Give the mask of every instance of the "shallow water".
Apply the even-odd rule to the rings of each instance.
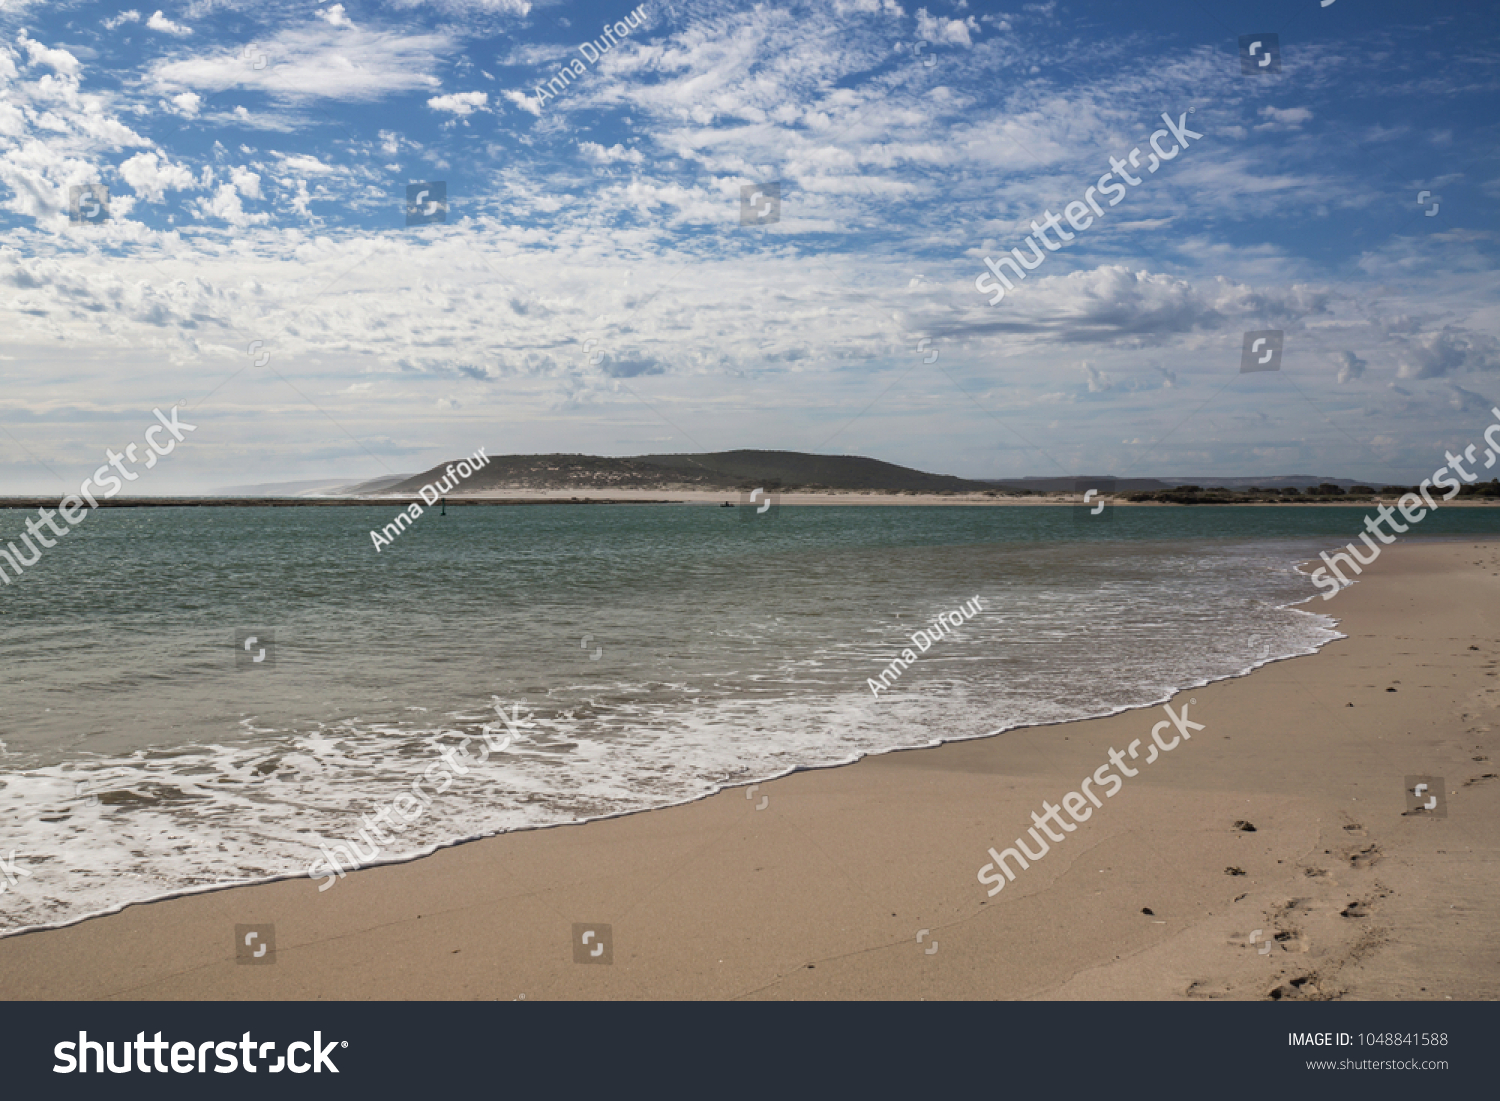
[[[1353,539],[1363,513],[1343,507],[1116,509],[1109,523],[1081,523],[1070,508],[782,507],[770,513],[691,506],[463,507],[426,515],[377,555],[368,533],[396,514],[395,505],[366,508],[164,508],[97,511],[0,595],[0,856],[26,872],[0,896],[0,931],[64,922],[149,897],[307,871],[323,843],[348,838],[423,776],[443,750],[488,725],[504,738],[496,707],[525,722],[505,750],[471,762],[380,854],[390,860],[475,835],[638,810],[700,797],[722,786],[889,750],[1149,705],[1175,691],[1312,649],[1337,636],[1321,604],[1294,564]],[[922,626],[978,595],[982,613],[931,647],[878,699],[868,685]],[[1454,508],[1425,520],[1423,535],[1495,532],[1500,512]],[[28,513],[0,512],[0,531],[16,533]]]

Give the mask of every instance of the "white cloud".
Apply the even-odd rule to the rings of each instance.
[[[354,25],[346,13],[344,6],[340,3],[325,9],[318,9],[317,14],[326,22],[335,27],[353,27]]]
[[[1301,107],[1281,109],[1269,105],[1260,108],[1259,116],[1268,120],[1254,128],[1259,131],[1293,130],[1298,129],[1313,117],[1313,113],[1309,108]]]
[[[854,12],[866,14],[872,14],[883,12],[889,15],[900,16],[905,14],[903,8],[893,0],[834,0],[834,10],[836,14],[842,15]]]
[[[77,58],[65,49],[51,49],[28,37],[24,30],[18,35],[18,42],[27,52],[30,65],[45,65],[62,76],[75,77],[79,74],[81,67]]]
[[[578,144],[579,152],[589,161],[599,164],[607,164],[621,161],[640,165],[645,158],[639,150],[627,149],[619,143],[607,148],[598,143],[585,141]]]
[[[305,179],[298,178],[295,182],[296,186],[295,193],[289,200],[291,208],[300,216],[306,218],[313,218],[310,206],[313,197],[310,193]]]
[[[114,29],[126,23],[138,23],[141,18],[140,12],[135,10],[127,10],[120,13],[113,18],[104,21],[103,26],[107,29]]]
[[[1483,334],[1470,333],[1456,325],[1447,325],[1443,330],[1402,339],[1402,351],[1398,377],[1419,379],[1443,377],[1454,371],[1465,369],[1493,370],[1500,366],[1500,341]]]
[[[119,166],[120,175],[131,187],[138,196],[148,202],[159,203],[163,201],[165,191],[170,190],[174,191],[190,189],[196,186],[192,172],[185,166],[161,160],[155,151],[137,153]]]
[[[456,16],[483,14],[510,15],[523,16],[529,14],[533,6],[530,0],[392,0],[393,6],[407,9],[431,7],[447,15]]]
[[[537,116],[541,115],[541,107],[535,98],[529,96],[522,92],[507,90],[502,93],[503,97],[521,109]]]
[[[342,168],[324,163],[316,157],[303,154],[286,155],[278,152],[272,154],[278,160],[277,171],[281,173],[294,174],[305,176],[335,176],[343,174],[346,170]]]
[[[262,198],[260,183],[260,175],[246,168],[237,166],[229,169],[231,179],[238,193],[243,197],[258,200]]]
[[[101,72],[83,50],[15,41],[0,48],[0,193],[16,243],[0,249],[0,328],[38,347],[137,351],[158,360],[237,368],[245,347],[224,334],[297,311],[277,350],[321,372],[324,395],[370,376],[358,404],[391,425],[446,419],[440,400],[479,418],[501,408],[586,410],[602,419],[640,413],[623,379],[707,442],[731,436],[749,446],[806,446],[834,414],[862,410],[908,367],[916,335],[942,340],[944,366],[988,408],[1039,409],[1065,420],[1050,436],[1068,467],[1106,469],[1062,449],[1099,437],[1157,439],[1142,418],[1177,424],[1186,397],[1236,376],[1243,330],[1285,328],[1289,350],[1324,361],[1306,384],[1373,419],[1400,406],[1394,439],[1409,440],[1467,398],[1442,379],[1497,365],[1489,239],[1436,218],[1366,251],[1341,291],[1326,265],[1326,222],[1276,220],[1303,195],[1376,213],[1379,197],[1334,149],[1295,134],[1314,118],[1306,107],[1269,108],[1232,81],[1214,98],[1222,55],[1140,66],[1128,43],[1091,43],[1059,23],[1064,40],[1021,39],[998,22],[906,15],[890,0],[816,0],[790,8],[749,0],[669,20],[621,43],[544,111],[524,91],[448,92],[481,75],[503,33],[514,43],[501,82],[529,88],[574,42],[509,26],[525,3],[400,0],[408,22],[372,31],[326,0],[268,22],[260,72],[201,18],[251,10],[248,0],[199,0],[175,10],[197,36],[146,43],[145,84]],[[1160,108],[1195,98],[1208,135],[1080,239],[991,308],[971,284],[983,254],[1016,245],[1026,221],[1079,195],[1116,154],[1144,141]],[[920,421],[938,463],[963,463],[963,413],[915,375],[869,412],[887,438],[856,424],[838,445],[893,459]],[[463,157],[466,226],[402,233],[398,181],[441,178]],[[97,180],[120,187],[112,224],[70,233],[60,212],[70,185]],[[202,284],[180,288],[149,264],[165,235],[124,215],[129,202],[169,204],[172,256]],[[1345,472],[1313,461],[1343,444],[1310,422],[1285,429],[1273,466]],[[752,232],[737,225],[741,181],[782,180],[782,223]],[[1419,383],[1406,392],[1347,385],[1368,367],[1349,347]],[[896,51],[917,28],[949,50],[931,70]],[[578,333],[596,334],[612,352],[593,368],[575,354]],[[480,141],[454,142],[452,129],[479,111],[492,112]],[[1033,59],[1068,75],[1044,82],[1023,79]],[[246,150],[242,124],[283,131]],[[1141,421],[1095,432],[1107,407]],[[208,116],[224,144],[212,140],[179,119]],[[1208,449],[1196,419],[1176,439]],[[360,101],[400,101],[373,112],[341,106]],[[1422,281],[1394,279],[1422,259]],[[1175,468],[1164,453],[1146,463],[1160,473]],[[1380,330],[1375,312],[1408,319]],[[105,240],[134,246],[90,255]],[[781,381],[749,395],[746,380]],[[1016,14],[1023,37],[1039,22]]]
[[[919,38],[934,43],[942,43],[966,46],[972,46],[971,32],[978,32],[979,28],[977,21],[972,17],[948,20],[930,15],[925,7],[917,11],[917,33]]]
[[[432,109],[451,113],[460,117],[470,116],[476,110],[485,108],[488,103],[488,93],[476,91],[474,92],[453,93],[434,97],[427,99],[427,106]]]
[[[271,62],[258,70],[244,61],[238,51],[218,49],[198,57],[155,62],[149,78],[165,92],[188,88],[216,92],[234,88],[254,88],[281,102],[298,103],[311,100],[374,101],[420,89],[436,91],[441,83],[435,73],[458,46],[448,33],[399,34],[354,28],[332,28],[321,20],[285,30],[271,40],[258,40],[254,48]]]
[[[244,210],[239,192],[233,183],[220,184],[213,197],[195,200],[192,205],[196,212],[201,216],[223,220],[239,229],[269,221],[270,216],[264,213],[250,214]]]
[[[192,28],[176,23],[164,16],[164,12],[158,9],[146,22],[146,26],[152,30],[178,37],[184,37],[192,34]]]

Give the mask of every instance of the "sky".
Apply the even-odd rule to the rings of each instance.
[[[1274,2],[1032,3],[842,0],[802,3],[426,0],[325,4],[279,0],[193,0],[161,7],[0,0],[0,494],[63,493],[175,406],[195,430],[129,488],[138,494],[206,492],[229,484],[411,473],[473,452],[625,455],[760,448],[861,455],[962,477],[1321,475],[1410,484],[1481,436],[1500,400],[1495,211],[1500,197],[1500,9],[1489,3]],[[1036,265],[997,301],[986,264],[1014,250]]]

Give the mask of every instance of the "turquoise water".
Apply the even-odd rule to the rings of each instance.
[[[1315,588],[1292,565],[1356,538],[1364,511],[1339,506],[1115,508],[1107,523],[1076,518],[1072,507],[785,506],[765,515],[701,506],[451,507],[445,517],[429,510],[377,555],[368,533],[398,513],[389,507],[111,509],[94,513],[0,595],[0,769],[0,852],[14,848],[31,873],[0,897],[0,929],[63,921],[138,899],[228,882],[305,872],[320,843],[353,836],[359,816],[387,805],[450,746],[497,720],[496,705],[532,718],[508,746],[454,781],[381,855],[394,860],[464,837],[676,803],[734,783],[887,750],[1147,705],[1180,687],[1238,673],[1269,659],[1310,651],[1336,635],[1319,611]],[[982,614],[932,647],[878,698],[868,685],[933,617],[979,596]],[[1421,522],[1421,537],[1495,533],[1500,510],[1449,507]],[[28,513],[0,510],[0,533],[15,539]]]

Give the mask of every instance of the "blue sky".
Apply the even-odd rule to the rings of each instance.
[[[141,7],[0,0],[0,492],[61,492],[178,402],[199,427],[181,451],[131,488],[143,493],[195,492],[235,483],[412,472],[472,451],[631,454],[758,447],[859,454],[962,476],[1317,474],[1413,482],[1479,435],[1500,400],[1495,208],[1500,196],[1497,12],[1490,4],[1284,3],[1015,4],[857,0],[775,5],[695,2],[544,4],[520,0],[418,0],[333,4],[214,0]],[[1061,247],[996,304],[974,287],[985,261],[1024,245],[1033,221],[1062,210],[1162,127],[1163,113],[1202,134]],[[1239,373],[1245,332],[1283,330],[1281,370]],[[444,183],[446,222],[407,226],[407,185]],[[1276,34],[1281,71],[1242,73],[1238,37]],[[780,184],[778,220],[742,225],[741,188]],[[94,184],[109,189],[107,221],[73,222],[71,196]],[[596,61],[579,49],[634,12],[637,23]]]

